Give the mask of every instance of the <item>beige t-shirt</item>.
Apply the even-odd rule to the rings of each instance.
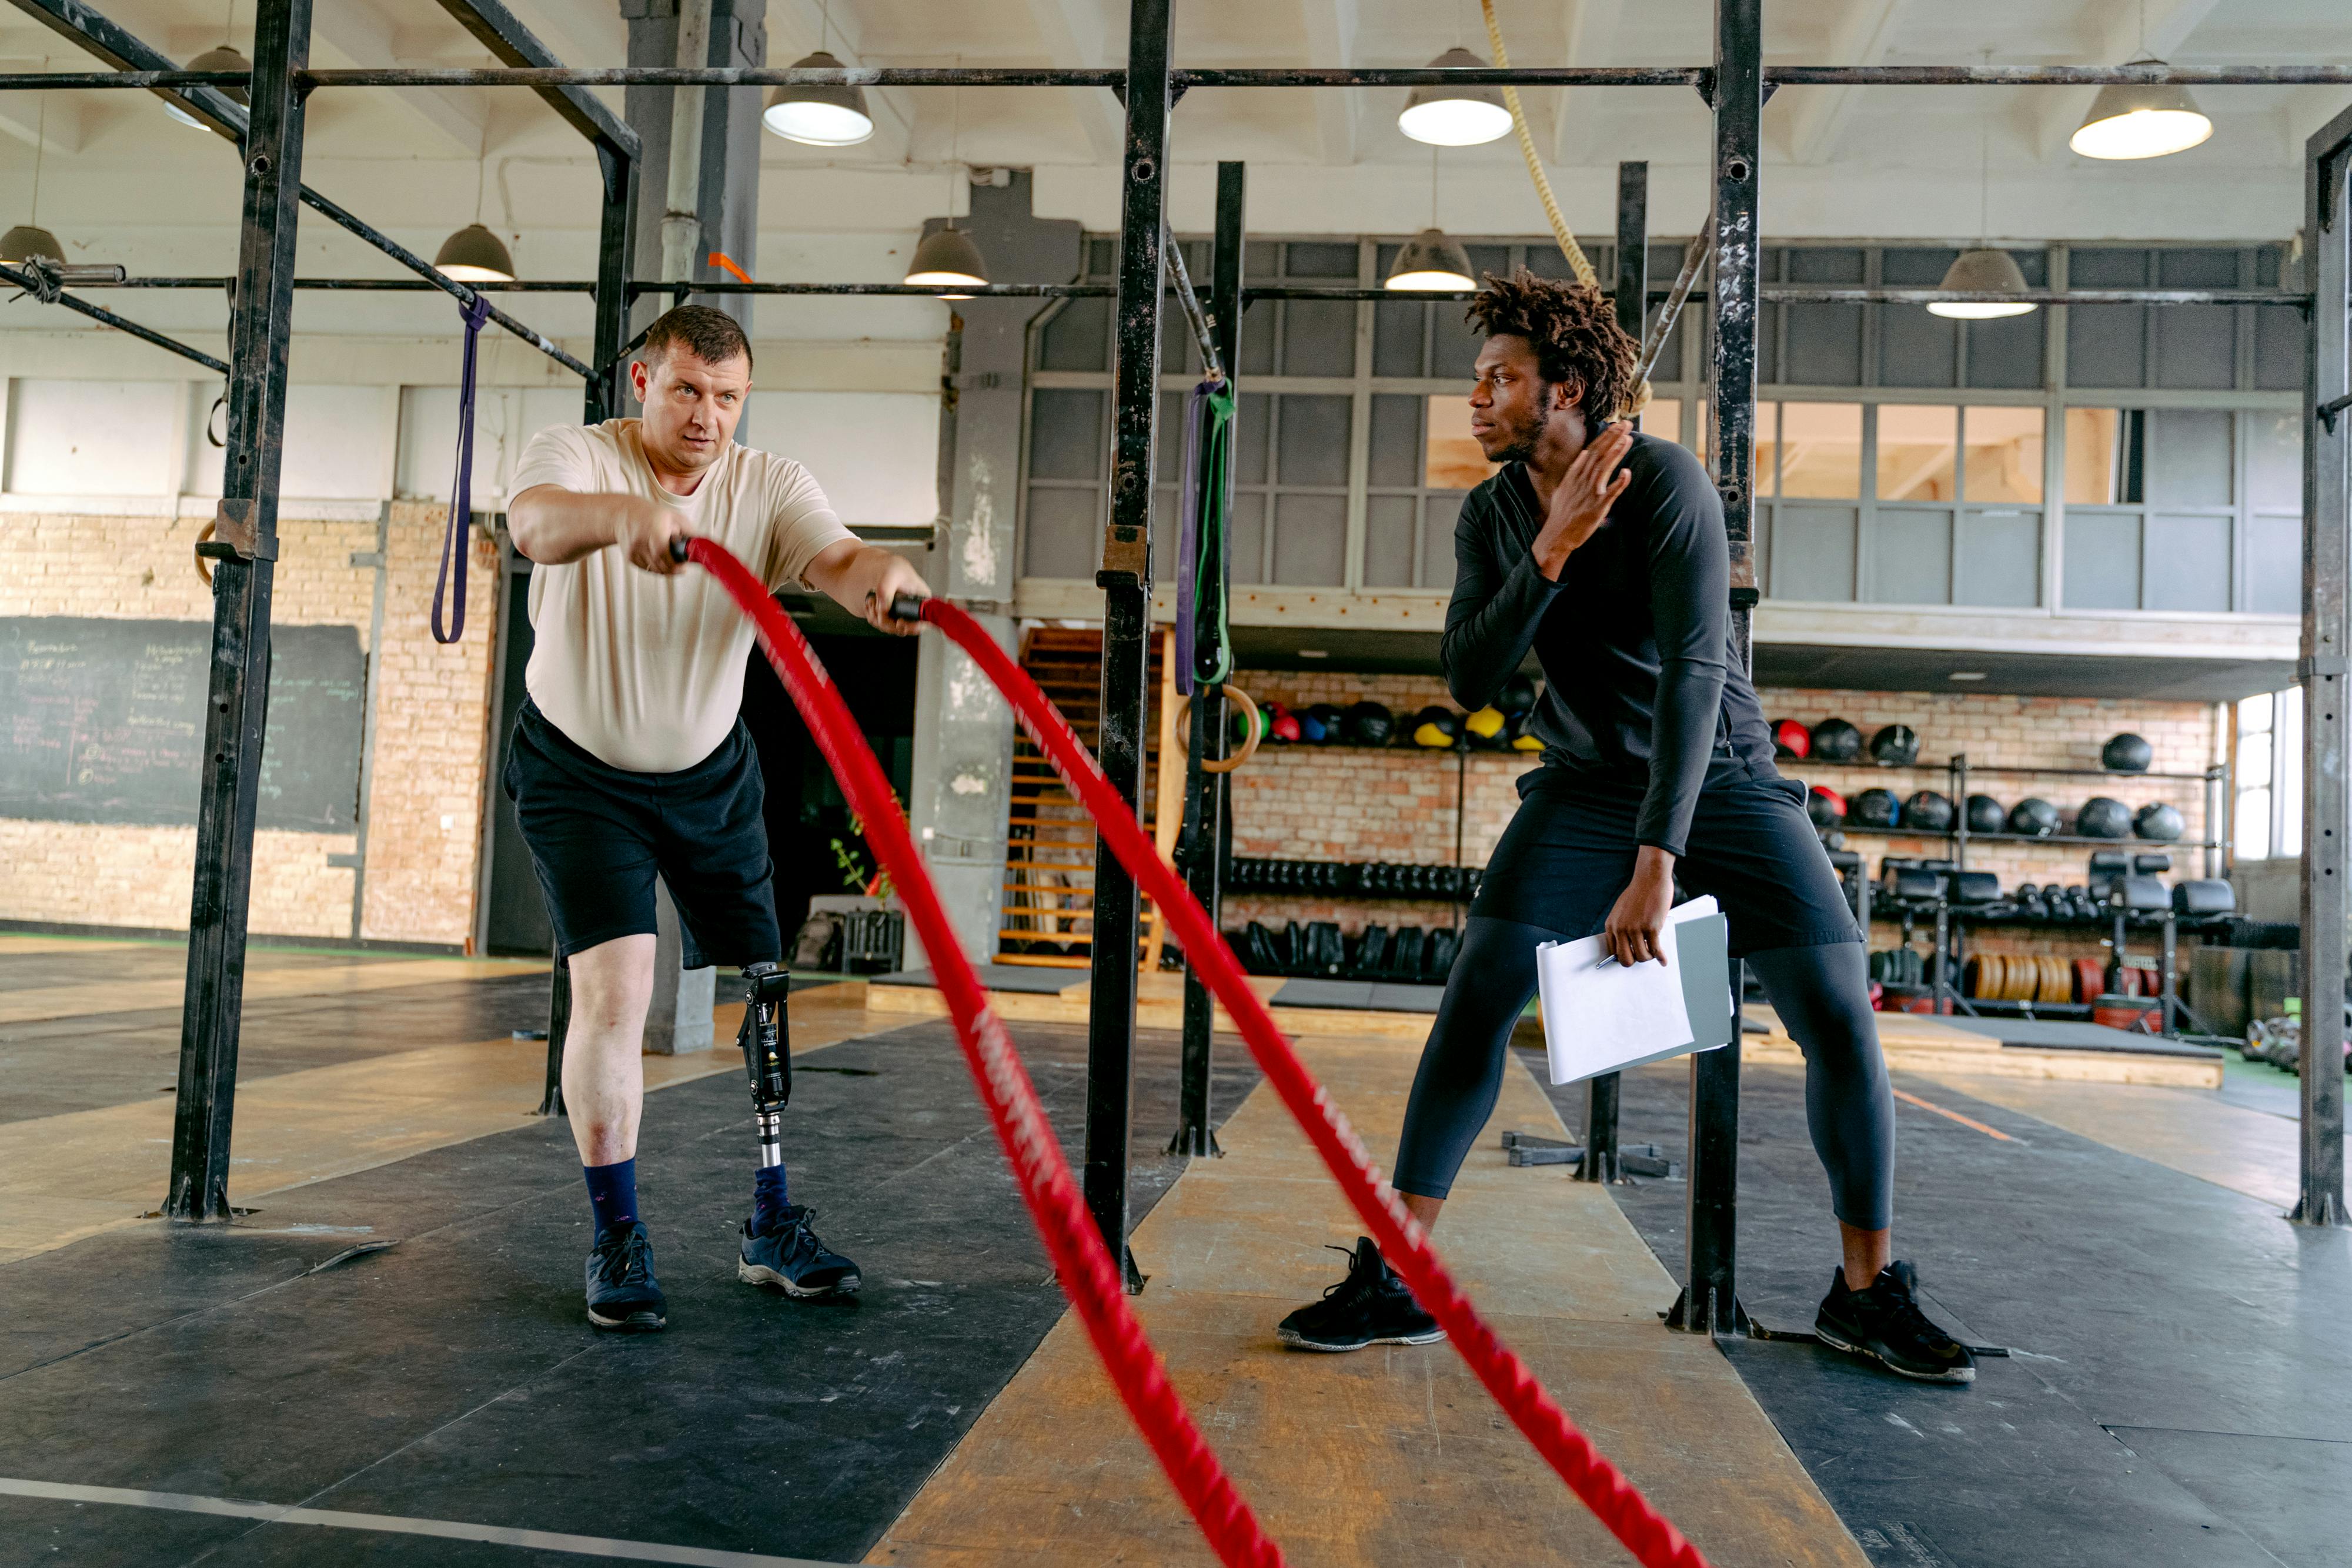
[[[737,719],[753,626],[712,577],[697,568],[662,576],[633,567],[621,549],[612,545],[568,564],[535,566],[529,596],[534,643],[525,675],[530,696],[559,730],[609,766],[635,772],[673,773],[698,763],[722,743]],[[693,532],[724,545],[772,589],[799,580],[815,555],[851,534],[839,521],[814,479],[796,462],[731,442],[689,497],[674,496],[657,484],[639,441],[639,420],[620,418],[592,426],[559,426],[541,431],[527,444],[512,480],[511,494],[545,484],[581,493],[629,493],[676,507]]]

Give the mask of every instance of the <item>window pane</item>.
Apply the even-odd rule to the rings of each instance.
[[[1274,398],[1244,392],[1238,396],[1235,413],[1236,435],[1234,445],[1234,482],[1241,485],[1263,485],[1267,479],[1269,433]]]
[[[1880,602],[1912,603],[1949,603],[1952,515],[1948,509],[1883,509],[1877,512],[1871,572],[1871,600]]]
[[[1276,584],[1293,586],[1337,586],[1343,583],[1347,501],[1342,496],[1288,494],[1277,496],[1273,580]]]
[[[1029,490],[1024,572],[1027,577],[1091,579],[1098,543],[1097,491],[1092,488],[1034,486]]]
[[[1229,568],[1234,584],[1262,584],[1266,580],[1264,562],[1265,496],[1263,492],[1237,494],[1234,499],[1230,523]]]
[[[2102,409],[2069,409],[2065,411],[2065,499],[2072,505],[2135,504],[2142,498],[2141,473],[2145,423],[2145,412]]]
[[[1282,373],[1286,375],[1346,377],[1354,375],[1356,306],[1350,301],[1292,300],[1286,302],[1283,337]]]
[[[1427,305],[1384,301],[1374,304],[1374,362],[1372,374],[1382,377],[1419,377],[1424,373],[1424,342]]]
[[[2040,513],[2016,510],[1980,512],[1972,509],[1964,516],[1957,565],[1958,578],[1954,597],[1956,603],[1981,606],[2032,607],[2039,602],[2042,534]]]
[[[2039,408],[1972,406],[1966,411],[1965,428],[1967,464],[1964,478],[1966,495],[1972,503],[2021,503],[2038,505],[2042,497],[2044,414]]]
[[[2135,609],[2140,606],[2140,519],[2137,515],[2072,511],[2066,517],[2063,531],[2064,558],[2063,603],[2068,609]]]
[[[1424,497],[1422,566],[1420,588],[1449,592],[1454,583],[1456,567],[1454,537],[1462,502],[1459,495],[1433,495]]]
[[[2229,389],[2235,384],[2235,308],[2225,306],[2175,306],[2156,310],[2157,386],[2190,389]]]
[[[2266,731],[2240,734],[2235,771],[2240,781],[2268,781],[2272,776],[2273,758],[2271,750],[2272,736]]]
[[[1377,395],[1372,399],[1368,483],[1376,487],[1413,487],[1421,484],[1420,464],[1422,444],[1420,424],[1422,400],[1407,395]]]
[[[1098,390],[1038,390],[1033,394],[1030,472],[1033,478],[1097,479],[1102,476],[1101,452],[1107,393]]]
[[[2269,731],[2272,727],[2274,700],[2273,694],[2264,693],[2241,700],[2238,706],[2238,722],[2241,734]]]
[[[1426,485],[1432,488],[1469,490],[1498,471],[1497,466],[1487,462],[1470,431],[1470,412],[1466,398],[1440,394],[1427,398],[1427,430],[1424,469]]]
[[[2076,305],[2069,307],[2067,364],[2067,382],[2077,387],[2138,387],[2146,384],[2146,306]],[[2091,287],[2076,272],[2070,275],[2075,287]]]
[[[2303,387],[2305,339],[2301,313],[2289,308],[2267,307],[2255,309],[2255,386],[2262,390],[2300,391]]]
[[[1354,243],[1296,242],[1286,246],[1286,274],[1294,278],[1354,282],[1358,268],[1358,247]]]
[[[1039,367],[1045,370],[1095,371],[1109,369],[1109,328],[1111,300],[1104,298],[1070,298],[1044,329]]]
[[[2298,686],[2283,693],[2279,711],[2277,766],[2273,769],[2278,799],[2277,853],[2289,856],[2300,855],[2303,840],[2303,693]]]
[[[2231,505],[2232,498],[2232,415],[2221,410],[2150,410],[2148,417],[2153,427],[2147,443],[2147,500],[2158,504],[2198,507]]]
[[[2269,858],[2272,852],[2270,833],[2273,797],[2269,788],[2239,790],[2237,797],[2235,833],[2237,855],[2242,859],[2257,860]]]
[[[1774,512],[1769,557],[1769,591],[1773,598],[1811,601],[1848,602],[1854,599],[1854,570],[1858,512],[1854,507],[1825,507],[1782,505]]]
[[[2250,435],[2248,480],[2249,500],[2257,510],[2301,511],[2303,481],[2302,418],[2295,413],[2260,411],[2246,414]]]
[[[1756,497],[1766,498],[1773,497],[1779,456],[1779,404],[1765,402],[1755,408],[1755,428],[1752,453],[1752,484]]]
[[[1958,375],[1958,323],[1915,306],[1881,306],[1880,310],[1881,343],[1880,384],[1891,386],[1933,387],[1956,385]],[[1920,250],[1890,248],[1882,254],[1881,278],[1887,286],[1937,287],[1958,253],[1948,249]]]
[[[1861,465],[1863,441],[1863,411],[1860,404],[1792,402],[1780,405],[1780,496],[1787,497],[1856,498],[1861,495]]]
[[[1681,426],[1682,404],[1679,399],[1654,397],[1641,415],[1642,432],[1680,444],[1682,439]]]
[[[1286,487],[1306,486],[1338,487],[1347,486],[1349,452],[1350,398],[1339,395],[1280,394],[1277,483]]]
[[[1362,581],[1366,588],[1409,587],[1412,584],[1415,561],[1415,522],[1420,504],[1417,497],[1410,496],[1373,496],[1367,498],[1366,527]]]
[[[1885,404],[1878,409],[1877,496],[1882,500],[1940,501],[1955,498],[1958,409],[1948,406]]]
[[[2257,516],[2249,520],[2247,592],[2243,608],[2252,613],[2295,614],[2300,612],[2302,593],[2302,520],[2299,517]]]
[[[2231,609],[2232,576],[2231,546],[2232,520],[2228,516],[2158,514],[2148,517],[2144,557],[2143,607],[2153,610],[2221,612]]]

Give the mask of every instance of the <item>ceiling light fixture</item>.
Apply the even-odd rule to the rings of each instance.
[[[924,236],[918,246],[903,281],[909,286],[940,287],[986,287],[990,281],[982,252],[970,235],[954,227],[954,171],[961,166],[956,158],[960,141],[960,85],[951,89],[950,186],[946,226]],[[950,292],[940,295],[942,299],[960,300],[971,298],[971,294]]]
[[[2211,137],[2213,126],[2185,88],[2161,83],[2111,84],[2100,89],[2083,122],[2069,140],[2070,150],[2083,156],[2111,161],[2145,159],[2169,155],[2195,147]],[[2130,65],[2164,68],[2149,53],[2146,37],[2147,5],[2141,0],[2138,8],[2139,53]]]
[[[772,90],[761,120],[768,131],[793,142],[820,147],[844,147],[860,144],[872,137],[876,127],[861,89],[854,86],[781,86]],[[822,48],[794,62],[794,69],[844,69],[844,62]]]
[[[474,223],[452,234],[442,245],[435,259],[436,269],[453,280],[464,282],[511,282],[518,274],[508,246],[481,222],[487,178],[487,122],[478,168],[477,212]]]
[[[1432,224],[1402,247],[1382,285],[1387,290],[1445,292],[1467,290],[1475,287],[1465,249],[1438,226],[1438,152],[1433,148]]]
[[[38,201],[46,148],[46,120],[47,91],[37,92],[37,121],[36,161],[33,174],[30,212],[26,223],[10,227],[0,238],[0,264],[21,266],[37,260],[62,266],[66,260],[61,246],[53,233],[38,225]]]
[[[1988,244],[1990,188],[1989,159],[1990,119],[1980,119],[1980,177],[1979,246],[1962,252],[1949,267],[1938,287],[1955,292],[2022,293],[2029,286],[2019,265],[2010,254]],[[1937,301],[1927,306],[1929,314],[1960,319],[1991,319],[2033,313],[2039,307],[2030,301]]]
[[[1492,86],[1447,86],[1419,87],[1412,90],[1398,118],[1398,130],[1412,140],[1432,145],[1465,146],[1490,142],[1510,132],[1513,120],[1499,90]],[[1488,63],[1471,51],[1457,45],[1430,62],[1431,68],[1485,68]]]
[[[1987,673],[1979,671],[1957,671],[1948,673],[1947,679],[1957,682],[1971,682],[1981,681],[1987,678]]]
[[[193,71],[251,74],[252,64],[230,41],[234,26],[235,0],[229,0],[221,44],[191,58],[184,68]],[[212,130],[212,126],[187,110],[176,98],[165,97],[163,101],[165,111],[177,123],[201,130]],[[215,89],[241,107],[249,107],[249,92],[244,86],[231,86]]]

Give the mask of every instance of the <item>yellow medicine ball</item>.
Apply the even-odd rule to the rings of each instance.
[[[1500,710],[1490,706],[1469,714],[1464,722],[1470,734],[1484,739],[1491,739],[1500,735],[1506,726],[1506,717]]]

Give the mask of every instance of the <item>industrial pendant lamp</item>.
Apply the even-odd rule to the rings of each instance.
[[[435,257],[435,268],[449,279],[468,283],[513,281],[518,272],[507,245],[480,221],[486,184],[487,157],[487,129],[481,156],[478,165],[477,220],[446,238]]]
[[[66,260],[61,246],[53,233],[37,225],[37,208],[46,143],[46,92],[37,93],[36,158],[32,189],[31,209],[27,223],[11,227],[0,238],[0,263],[17,267],[38,260],[63,266]]]
[[[1990,228],[1989,120],[1980,120],[1980,175],[1979,246],[1962,252],[1948,270],[1938,287],[1948,291],[1987,293],[2022,293],[2029,286],[2016,260],[2007,252],[1985,244]],[[2013,301],[1937,301],[1926,307],[1930,313],[1948,319],[1982,319],[2012,317],[2034,312],[2039,307],[2030,302]]]
[[[1433,150],[1432,223],[1402,248],[1382,285],[1390,291],[1460,291],[1475,287],[1465,249],[1437,225],[1437,153]]]
[[[1499,90],[1490,86],[1446,86],[1414,88],[1398,118],[1398,129],[1409,138],[1427,144],[1449,146],[1477,145],[1496,140],[1510,131],[1513,120]],[[1484,68],[1487,63],[1468,49],[1456,46],[1430,62],[1433,68]]]
[[[2084,120],[2070,139],[2070,150],[2084,156],[2105,160],[2134,160],[2165,156],[2192,148],[2210,139],[2213,127],[2185,88],[2166,84],[2110,84],[2100,90]],[[2139,0],[2139,54],[2130,64],[2162,68],[2163,64],[2149,54],[2146,37],[2147,0]]]
[[[2084,156],[2105,160],[2137,160],[2169,155],[2195,147],[2210,138],[2213,125],[2185,88],[2168,84],[2110,84],[2100,90],[2084,121],[2070,139],[2070,149]],[[2144,57],[2133,65],[2161,66],[2161,62]]]
[[[221,44],[189,59],[184,69],[198,71],[250,74],[253,64],[228,42],[234,21],[235,0],[230,0]],[[165,112],[176,122],[202,131],[212,127],[187,111],[176,99],[166,98],[163,100]],[[249,106],[249,93],[245,87],[226,87],[217,90],[240,106]]]
[[[861,88],[845,86],[779,86],[769,93],[761,120],[768,131],[792,141],[820,147],[845,147],[862,143],[873,135],[875,125]],[[844,63],[829,52],[829,0],[821,10],[819,49],[793,63],[793,69],[844,69]]]
[[[903,281],[910,287],[986,287],[990,281],[982,251],[968,233],[955,229],[952,210],[954,203],[953,172],[962,168],[956,156],[960,139],[960,85],[951,89],[952,114],[950,197],[946,226],[929,235],[919,243]],[[953,300],[971,298],[968,293],[943,293],[939,298]]]

